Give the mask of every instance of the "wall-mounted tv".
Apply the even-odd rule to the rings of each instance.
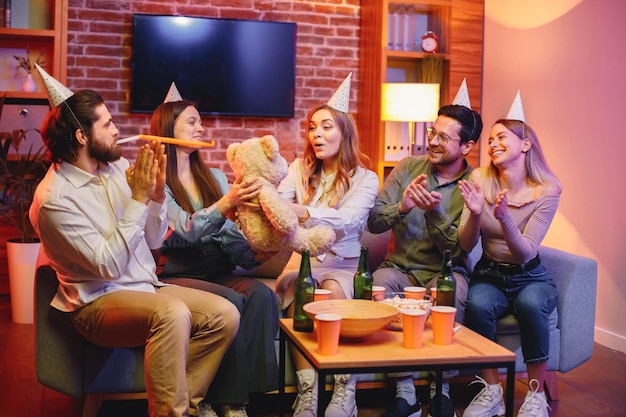
[[[151,113],[164,99],[171,83],[175,82],[182,96],[196,104],[201,114],[208,115],[271,117],[280,118],[290,118],[294,116],[296,23],[139,14],[134,14],[132,35],[131,108],[132,113]]]

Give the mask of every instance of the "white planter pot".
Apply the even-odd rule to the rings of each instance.
[[[24,324],[32,324],[34,321],[34,290],[35,268],[40,246],[40,243],[22,243],[8,240],[7,245],[8,273],[9,273],[11,305],[13,322]]]

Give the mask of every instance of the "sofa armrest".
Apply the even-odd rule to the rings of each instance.
[[[75,330],[68,315],[50,306],[50,302],[56,293],[58,285],[58,281],[55,271],[48,265],[38,266],[35,279],[35,346],[37,378],[42,385],[71,396],[77,397],[83,395],[83,372],[85,339]]]
[[[542,246],[539,251],[544,265],[553,278],[559,294],[558,308],[560,336],[561,334],[559,372],[566,372],[578,366],[591,358],[593,350],[595,318],[597,275],[597,264],[595,260],[556,249]]]

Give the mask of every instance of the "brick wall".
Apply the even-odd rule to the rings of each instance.
[[[291,119],[216,117],[204,117],[205,137],[216,140],[216,147],[204,152],[204,158],[208,164],[230,172],[225,156],[225,150],[229,143],[271,133],[279,140],[282,155],[289,161],[301,155],[304,131],[302,125],[309,108],[318,102],[327,101],[349,72],[353,72],[350,109],[356,111],[359,48],[359,0],[92,0],[69,0],[68,15],[68,43],[67,86],[72,90],[87,88],[95,89],[103,95],[119,129],[121,138],[149,132],[149,115],[129,114],[131,45],[131,25],[133,13],[143,13],[293,22],[297,23],[297,40],[295,117]],[[9,227],[0,228],[0,251],[0,294],[8,294],[8,277],[5,240],[15,235]],[[124,145],[126,158],[134,159],[133,145]]]
[[[303,131],[302,124],[308,110],[315,103],[328,100],[349,72],[353,72],[351,98],[351,108],[356,110],[360,0],[144,0],[69,0],[68,69],[67,85],[70,89],[93,88],[103,95],[119,129],[121,138],[149,132],[149,115],[129,114],[131,43],[131,25],[133,13],[161,14],[292,22],[297,23],[297,40],[295,118],[281,119],[204,116],[205,136],[216,141],[216,148],[205,151],[204,158],[209,165],[221,168],[226,172],[231,172],[225,160],[225,150],[229,143],[271,133],[279,140],[282,155],[289,161],[302,154]],[[131,159],[136,146],[128,145],[124,155]]]

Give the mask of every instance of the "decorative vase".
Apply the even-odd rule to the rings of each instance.
[[[33,78],[31,73],[28,73],[26,78],[21,87],[23,92],[36,92],[38,88],[37,84]]]
[[[32,243],[22,243],[11,239],[7,241],[7,255],[10,286],[10,292],[12,319],[14,323],[32,324],[34,320],[34,284],[36,265],[40,246],[40,242]]]

